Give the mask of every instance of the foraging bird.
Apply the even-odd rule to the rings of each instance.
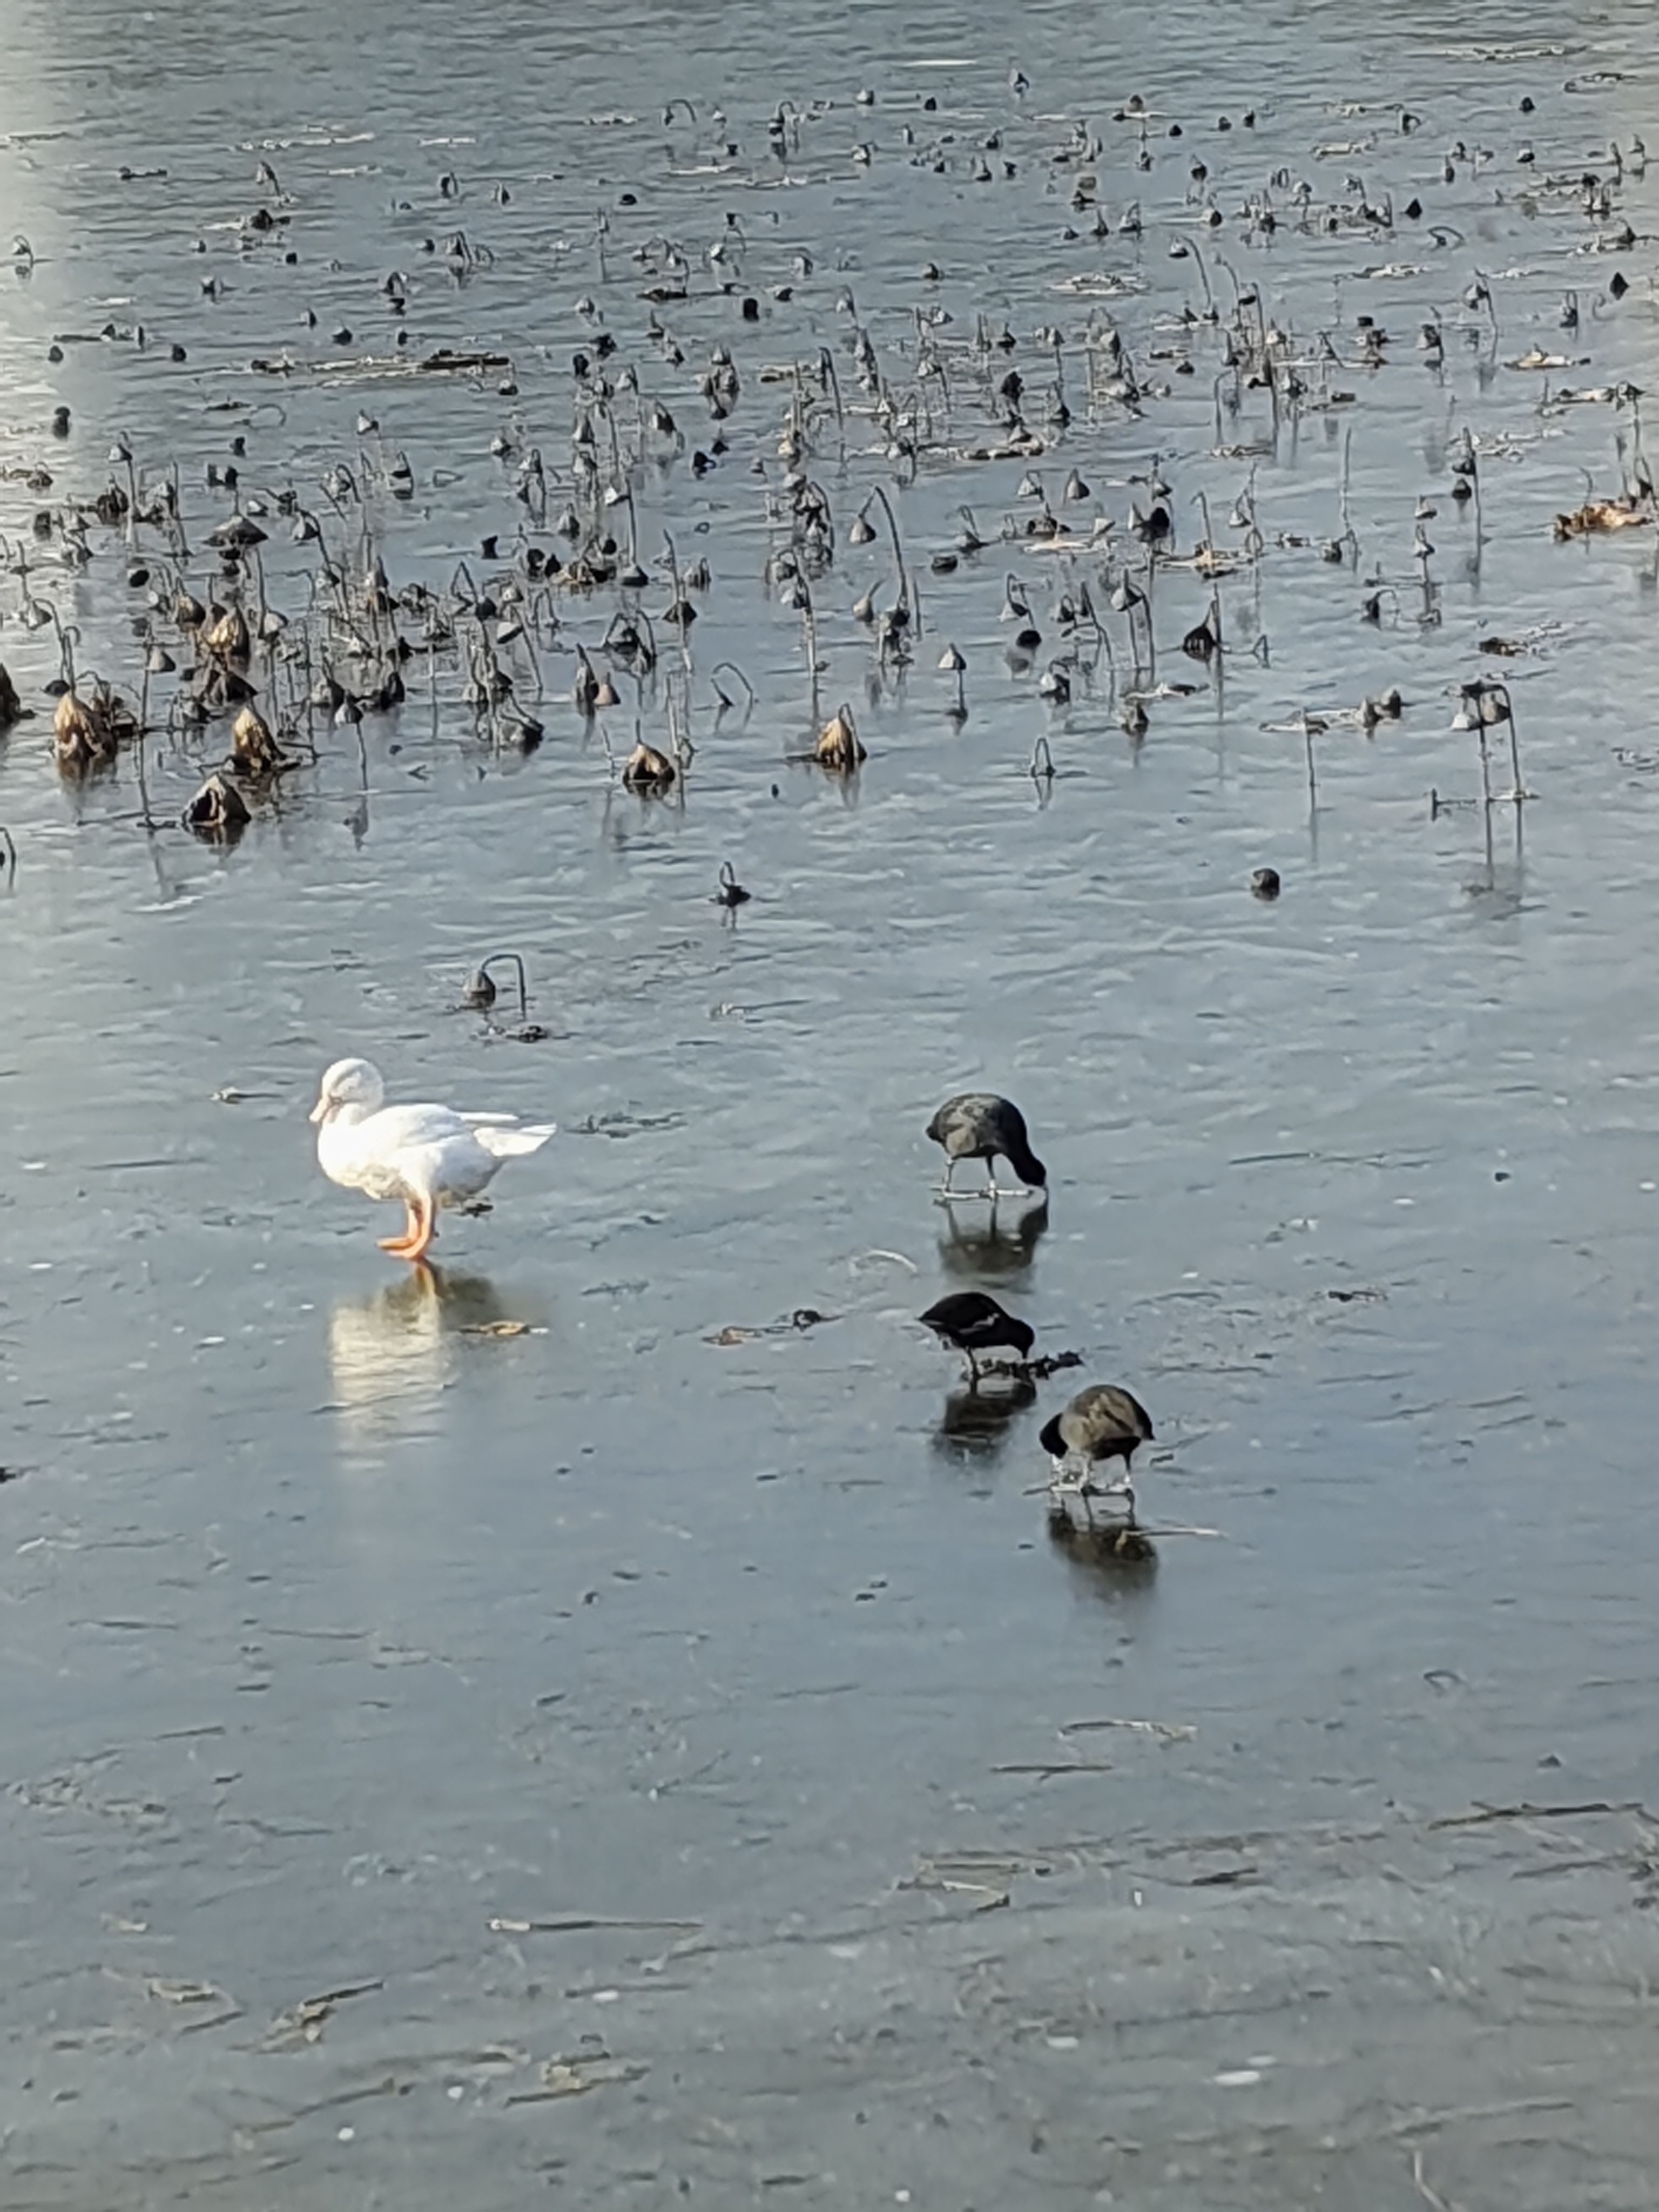
[[[981,1195],[991,1198],[1027,1194],[1022,1190],[999,1192],[992,1166],[997,1156],[1004,1157],[1027,1185],[1047,1186],[1047,1169],[1031,1149],[1023,1114],[1010,1100],[994,1094],[961,1094],[945,1101],[929,1122],[926,1133],[947,1153],[946,1180],[940,1191],[946,1196]],[[951,1183],[956,1164],[962,1158],[986,1160],[991,1181],[981,1194],[955,1194]]]
[[[440,1104],[384,1105],[384,1083],[377,1068],[362,1058],[346,1058],[328,1067],[310,1120],[319,1125],[318,1158],[325,1174],[336,1183],[379,1199],[401,1199],[407,1221],[403,1236],[380,1240],[383,1249],[414,1262],[422,1261],[436,1234],[435,1216],[439,1209],[465,1206],[480,1196],[505,1158],[535,1152],[556,1133],[556,1124],[520,1125],[516,1116],[502,1114],[463,1114]]]
[[[1007,1312],[994,1298],[981,1291],[968,1291],[945,1295],[918,1317],[946,1346],[965,1355],[970,1375],[976,1382],[980,1372],[977,1355],[1000,1346],[1011,1347],[1022,1360],[1029,1354],[1036,1334],[1030,1325]]]
[[[1155,1439],[1152,1419],[1132,1394],[1117,1386],[1095,1383],[1080,1391],[1041,1430],[1040,1443],[1054,1461],[1055,1486],[1073,1486],[1086,1499],[1093,1488],[1091,1475],[1095,1466],[1115,1457],[1123,1460],[1121,1479],[1107,1486],[1109,1491],[1121,1491],[1127,1499],[1130,1521],[1134,1518],[1135,1499],[1131,1476],[1133,1456],[1141,1443]],[[1068,1470],[1079,1460],[1082,1463],[1081,1477],[1068,1484]]]

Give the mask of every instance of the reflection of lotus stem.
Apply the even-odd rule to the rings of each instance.
[[[734,662],[727,659],[715,664],[710,673],[712,681],[723,671],[727,671],[735,675],[744,689],[747,699],[745,718],[752,712],[756,701],[756,695],[752,685],[746,675]],[[722,709],[730,704],[716,684],[716,694]]]
[[[532,634],[528,625],[521,622],[520,625],[520,636],[519,641],[523,646],[536,679],[535,698],[538,703],[546,697],[544,679],[540,661],[536,651]]]
[[[1195,262],[1206,303],[1206,319],[1213,322],[1217,318],[1212,291],[1202,256],[1194,240],[1182,241]]]
[[[878,483],[871,495],[879,501],[888,524],[900,580],[902,602],[914,622],[915,635],[919,638],[923,633],[919,595],[915,588],[906,565],[895,513],[884,489]]]
[[[1079,586],[1080,604],[1099,643],[1103,646],[1109,666],[1112,672],[1114,690],[1116,678],[1116,665],[1115,652],[1109,631],[1102,621],[1095,605],[1085,580]]]
[[[821,713],[818,648],[815,611],[810,586],[803,568],[798,568],[797,581],[802,598],[803,628],[809,669],[811,720],[817,725]]]
[[[1155,548],[1150,543],[1147,549],[1146,586],[1143,601],[1147,643],[1147,667],[1152,679],[1156,683],[1156,648],[1154,623],[1153,592],[1155,587],[1156,562]]]
[[[257,546],[249,549],[254,568],[257,589],[257,621],[255,635],[257,647],[265,654],[268,676],[271,670],[274,660],[274,641],[268,640],[265,635],[266,618],[269,611],[263,565]]]
[[[685,599],[685,590],[672,536],[665,528],[664,541],[670,562],[673,592],[672,605],[678,609]],[[691,673],[691,659],[689,645],[689,623],[678,619],[675,624],[684,670],[689,682]]]
[[[312,652],[312,629],[308,621],[301,624],[302,672],[304,710],[307,726],[307,738],[314,758],[316,754],[314,691],[315,684]],[[434,727],[436,710],[434,690]],[[176,691],[173,705],[177,706]],[[435,674],[433,679],[435,687]]]
[[[152,835],[158,825],[153,816],[148,788],[146,759],[147,725],[142,710],[135,742],[135,766],[142,810],[141,822],[147,833]],[[145,696],[148,690],[148,670],[145,679]]]
[[[1518,750],[1518,738],[1511,696],[1506,684],[1500,681],[1489,686],[1492,694],[1501,698],[1504,719],[1508,724],[1514,784],[1511,798],[1518,805],[1525,797]]]
[[[137,551],[138,543],[137,532],[138,499],[136,465],[131,450],[123,440],[122,447],[128,479],[129,498],[125,534],[129,546]]]
[[[649,658],[647,666],[650,671],[654,671],[659,660],[659,654],[655,640],[654,629],[648,611],[641,605],[637,607],[638,617],[644,626]],[[689,678],[689,665],[686,672]]]
[[[1205,532],[1205,550],[1212,555],[1214,551],[1212,522],[1206,492],[1200,490],[1194,496],[1194,503],[1200,504],[1203,517]]]
[[[182,521],[179,465],[175,459],[168,463],[168,478],[171,497],[162,502],[165,522],[175,559],[183,563],[189,556],[189,549]]]
[[[1115,591],[1113,604],[1127,617],[1133,672],[1138,675],[1143,667],[1141,651],[1136,628],[1136,613],[1139,609],[1146,620],[1149,654],[1152,659],[1155,676],[1155,647],[1152,637],[1149,605],[1146,595],[1131,580],[1126,568]]]
[[[625,469],[618,463],[623,502],[626,506],[628,519],[628,555],[630,563],[637,564],[637,517],[631,483]]]
[[[55,605],[51,601],[34,602],[44,608],[53,628],[59,648],[61,678],[72,694],[77,687],[73,655],[73,645],[80,635],[73,625],[64,626]]]

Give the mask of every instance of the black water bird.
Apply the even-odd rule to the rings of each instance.
[[[918,1317],[946,1346],[962,1353],[968,1360],[970,1376],[977,1382],[980,1371],[977,1357],[999,1346],[1010,1347],[1021,1360],[1028,1356],[1036,1336],[1030,1325],[1007,1312],[996,1299],[980,1291],[967,1291],[947,1294]]]
[[[1086,1499],[1094,1487],[1091,1479],[1093,1468],[1116,1457],[1124,1462],[1121,1479],[1105,1486],[1125,1495],[1132,1522],[1136,1503],[1131,1477],[1133,1457],[1141,1443],[1154,1440],[1153,1423],[1144,1407],[1129,1392],[1117,1386],[1096,1383],[1078,1393],[1040,1431],[1040,1443],[1054,1461],[1056,1486],[1073,1486]],[[1081,1478],[1073,1478],[1069,1471],[1081,1461]]]
[[[1026,1185],[1047,1187],[1047,1169],[1030,1147],[1025,1121],[1019,1109],[1006,1098],[994,1094],[960,1094],[945,1102],[927,1125],[927,1134],[945,1150],[947,1158],[946,1179],[940,1190],[946,1196],[979,1195],[994,1198],[999,1195],[1024,1195],[1024,1191],[999,1193],[992,1166],[997,1156],[1006,1158]],[[982,1194],[956,1194],[952,1188],[955,1164],[963,1158],[986,1160],[990,1181]]]

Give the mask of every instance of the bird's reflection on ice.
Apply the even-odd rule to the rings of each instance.
[[[1049,1223],[1049,1202],[1046,1194],[1019,1209],[1001,1200],[984,1206],[964,1203],[943,1207],[946,1223],[938,1242],[941,1261],[947,1272],[975,1282],[1014,1280],[1030,1269]]]
[[[405,1425],[411,1409],[430,1404],[455,1376],[467,1333],[509,1332],[514,1320],[489,1279],[421,1263],[367,1297],[341,1300],[329,1319],[329,1352],[335,1410],[369,1435]]]
[[[1014,1419],[1037,1401],[1036,1385],[1024,1377],[1011,1377],[1006,1382],[990,1378],[948,1394],[933,1437],[934,1448],[951,1457],[990,1458],[1000,1452]]]

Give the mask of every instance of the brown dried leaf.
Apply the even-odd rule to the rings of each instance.
[[[579,2069],[563,2061],[553,2060],[546,2063],[541,2069],[541,2077],[545,2088],[555,2095],[574,2095],[585,2093],[594,2085]]]
[[[204,633],[203,642],[208,652],[222,661],[246,661],[249,655],[251,641],[247,623],[240,608],[234,605],[223,611]]]
[[[276,737],[262,716],[251,706],[243,706],[233,723],[231,732],[235,767],[239,773],[254,779],[271,775],[284,764],[284,758]]]
[[[677,781],[678,771],[672,761],[658,749],[641,741],[635,747],[623,770],[623,782],[632,788],[655,792],[665,789]]]
[[[814,756],[818,763],[833,773],[847,774],[854,772],[868,756],[856,732],[850,708],[843,704],[826,724],[818,736]]]
[[[1571,514],[1557,514],[1554,528],[1558,540],[1572,538],[1582,535],[1608,532],[1647,524],[1653,518],[1628,501],[1593,498]]]
[[[106,738],[102,722],[94,708],[70,690],[59,696],[53,716],[54,743],[60,766],[73,770],[83,770],[107,759],[114,749]]]
[[[251,818],[247,805],[234,784],[217,773],[210,774],[183,811],[184,824],[206,841],[235,842]]]

